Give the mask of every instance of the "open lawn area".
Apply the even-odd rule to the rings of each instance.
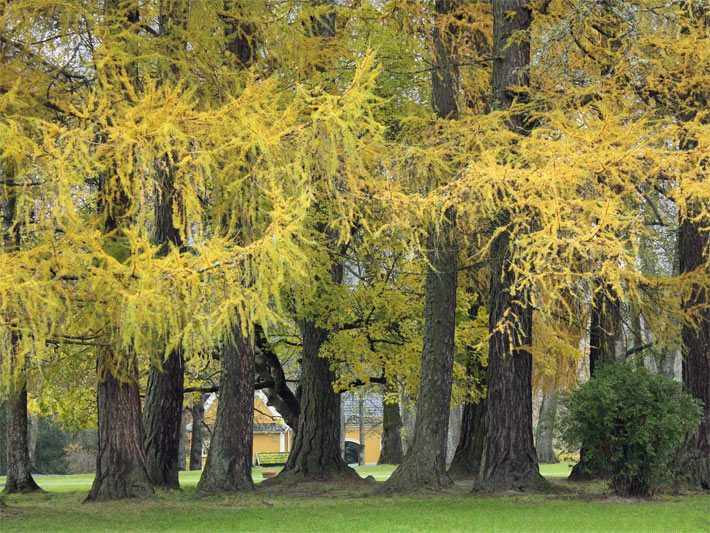
[[[569,485],[562,480],[568,471],[568,465],[542,465],[543,472],[560,487],[558,493],[545,495],[470,496],[465,486],[441,495],[382,496],[373,494],[374,485],[350,490],[311,486],[308,496],[302,493],[286,494],[257,490],[255,494],[201,497],[193,491],[200,472],[186,472],[180,475],[184,490],[178,493],[160,493],[152,500],[82,504],[93,476],[37,476],[47,493],[6,497],[11,509],[0,511],[0,531],[97,531],[116,530],[151,531],[424,531],[710,531],[710,495],[665,496],[649,501],[630,501],[608,496],[600,485]],[[392,471],[387,467],[364,467],[358,469],[362,475],[373,475],[380,482]],[[253,476],[260,482],[264,469],[256,468]]]

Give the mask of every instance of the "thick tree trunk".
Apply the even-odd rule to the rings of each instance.
[[[536,439],[535,443],[539,462],[549,464],[560,462],[553,450],[553,435],[556,417],[557,407],[557,398],[555,390],[551,390],[547,393],[543,392],[539,413],[539,417],[536,432]]]
[[[527,303],[527,293],[510,294],[515,277],[511,271],[513,236],[504,230],[491,245],[490,305],[489,324],[490,328],[486,430],[482,463],[474,489],[488,491],[519,490],[537,490],[547,485],[540,473],[533,441],[532,422],[532,357],[526,347],[532,345],[532,310]],[[530,45],[528,39],[510,39],[528,31],[532,22],[529,0],[502,0],[493,4],[494,40],[492,86],[492,106],[497,109],[509,109],[517,97],[514,88],[529,85],[527,70],[530,60]],[[508,128],[524,135],[528,129],[524,116],[515,114],[509,118]],[[501,214],[500,227],[507,225],[507,214]]]
[[[425,301],[424,332],[419,391],[416,407],[416,415],[413,439],[401,464],[387,481],[385,486],[386,490],[397,491],[427,487],[435,489],[447,488],[453,484],[446,471],[446,454],[453,365],[457,275],[457,251],[455,231],[455,214],[448,210],[439,228],[429,227],[427,241],[429,263],[425,283]],[[457,103],[459,74],[456,64],[456,52],[452,37],[458,30],[451,22],[444,32],[437,24],[432,33],[435,66],[432,76],[432,104],[437,117],[445,119],[458,119]],[[435,4],[437,15],[443,17],[451,13],[458,5],[457,0],[437,0]]]
[[[183,405],[184,365],[182,350],[178,348],[170,353],[162,364],[162,368],[156,365],[151,366],[145,401],[143,422],[144,426],[144,447],[149,475],[155,486],[171,489],[179,489],[178,470],[178,460],[180,441],[180,427]],[[173,209],[176,198],[174,164],[168,156],[156,164],[156,175],[160,188],[155,207],[155,227],[153,242],[161,247],[160,254],[168,253],[170,246],[182,246],[179,229],[174,226],[173,217]],[[161,25],[161,33],[167,32],[166,25],[170,17],[166,14]]]
[[[41,490],[34,480],[31,473],[32,468],[29,451],[28,440],[27,393],[27,387],[23,384],[10,395],[6,403],[6,429],[7,463],[6,483],[3,490],[3,494],[25,493]]]
[[[328,360],[320,357],[320,348],[327,339],[329,332],[319,327],[311,320],[303,320],[300,325],[303,342],[301,365],[301,373],[300,416],[293,446],[286,465],[276,478],[272,478],[274,483],[287,483],[318,480],[359,479],[357,473],[347,466],[340,453],[340,394],[334,392],[332,385],[335,379]],[[335,273],[334,279],[342,279],[342,271],[339,278]],[[341,272],[343,268],[333,267]]]
[[[136,497],[153,496],[153,489],[147,469],[143,447],[143,439],[141,423],[141,407],[138,380],[138,372],[135,357],[131,358],[126,374],[121,381],[107,367],[106,362],[115,356],[108,350],[98,357],[98,448],[95,478],[91,490],[86,499],[87,502]]]
[[[418,396],[413,440],[401,464],[386,482],[386,490],[408,490],[426,486],[435,489],[448,487],[453,484],[446,472],[446,453],[453,363],[457,276],[457,252],[452,221],[448,221],[440,227],[438,234],[430,229],[429,242],[429,257],[430,266],[427,271],[425,287],[425,319],[420,387]]]
[[[244,335],[238,325],[232,329],[231,339],[226,342],[220,358],[221,366],[220,388],[216,421],[204,470],[197,486],[198,493],[212,493],[254,489],[251,472],[253,440],[254,390],[254,349],[250,338]]]
[[[383,408],[383,431],[381,441],[381,453],[377,464],[385,464],[400,465],[403,459],[403,450],[401,433],[402,425],[402,420],[400,414],[400,407],[398,402],[384,403]]]
[[[590,339],[590,350],[589,359],[590,377],[594,376],[600,365],[614,362],[616,358],[616,346],[620,333],[621,313],[619,301],[615,296],[612,288],[604,285],[600,283],[592,297],[592,304],[589,335]],[[586,445],[582,443],[579,462],[573,468],[568,479],[572,481],[586,481],[600,478],[602,475],[600,466],[591,462]]]
[[[546,484],[540,473],[533,441],[532,422],[532,357],[525,347],[532,344],[532,310],[513,300],[509,291],[512,284],[512,274],[509,268],[509,234],[503,233],[494,242],[491,252],[492,269],[490,281],[491,293],[489,357],[486,426],[483,455],[479,475],[474,488],[481,491],[536,490],[543,488]],[[513,323],[502,330],[498,327],[503,319]]]
[[[150,478],[154,486],[175,489],[179,488],[178,472],[179,466],[180,427],[182,415],[184,368],[184,363],[181,351],[174,351],[168,355],[162,369],[152,366],[146,393],[143,421],[144,431],[144,449],[146,457],[146,464]]]
[[[706,490],[710,489],[710,300],[707,290],[698,284],[694,286],[690,296],[683,303],[685,310],[696,312],[697,320],[696,325],[684,325],[682,331],[683,345],[682,376],[686,391],[703,403],[703,417],[697,431],[690,439],[687,451],[687,475],[693,484]],[[685,217],[681,222],[679,230],[680,272],[684,274],[696,271],[702,272],[706,277],[710,276],[709,260],[704,255],[710,245],[710,233],[700,231],[699,224]]]
[[[201,470],[202,468],[203,429],[204,419],[204,399],[202,396],[199,400],[194,402],[190,409],[192,416],[192,427],[189,463],[190,471]]]

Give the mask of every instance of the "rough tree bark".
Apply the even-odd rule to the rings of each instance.
[[[276,478],[272,478],[273,483],[288,483],[317,480],[358,479],[357,473],[347,466],[340,453],[340,394],[335,392],[332,385],[335,379],[328,360],[320,356],[321,345],[328,339],[329,331],[317,326],[313,320],[302,320],[300,326],[303,342],[301,365],[301,373],[300,416],[293,446],[286,465]],[[342,280],[342,267],[334,265],[334,281]]]
[[[277,477],[267,480],[266,484],[288,484],[306,481],[314,481],[353,480],[360,479],[357,473],[346,464],[341,453],[340,438],[341,399],[339,393],[334,392],[332,384],[336,380],[328,361],[320,356],[321,347],[331,332],[318,326],[315,317],[307,317],[299,322],[303,345],[302,348],[299,405],[300,411],[293,446],[286,465]],[[315,36],[326,38],[334,38],[336,30],[336,16],[334,11],[329,11],[321,16],[311,19],[311,33]],[[342,283],[343,275],[343,268],[339,261],[331,258],[331,279],[336,284]],[[330,236],[323,225],[319,224],[316,231],[332,242],[337,241]],[[317,65],[317,70],[322,71],[322,67]],[[333,2],[317,2],[327,4]]]
[[[536,436],[535,443],[539,462],[550,464],[560,462],[555,454],[553,448],[553,434],[557,409],[557,399],[556,392],[554,389],[547,392],[543,392],[539,413],[538,424],[536,430]]]
[[[197,487],[198,493],[212,493],[254,489],[251,471],[253,440],[254,390],[255,362],[253,331],[250,329],[244,334],[237,320],[229,339],[225,342],[220,359],[221,369],[218,410],[214,429],[212,434],[206,463]],[[255,29],[253,24],[240,22],[233,17],[225,16],[223,20],[227,49],[236,62],[235,67],[240,69],[247,68],[253,63],[255,50],[252,39]]]
[[[87,502],[136,497],[153,496],[153,488],[147,471],[143,449],[143,438],[141,424],[141,407],[138,380],[138,371],[135,356],[129,359],[127,374],[119,379],[113,373],[110,361],[114,356],[109,348],[103,348],[98,355],[98,449],[96,467],[96,474],[91,490],[86,499]]]
[[[41,490],[33,478],[31,472],[32,467],[30,459],[28,444],[27,390],[26,385],[22,384],[12,391],[6,402],[6,419],[7,475],[3,494],[25,493]]]
[[[33,492],[41,490],[32,477],[32,462],[30,457],[27,408],[27,387],[24,376],[20,376],[16,382],[10,387],[10,393],[5,403],[6,481],[3,493],[7,494]],[[18,249],[21,243],[21,225],[15,221],[17,213],[17,204],[15,194],[9,194],[3,214],[3,240],[5,245],[12,249]],[[17,360],[16,348],[19,341],[17,334],[13,332],[10,335],[10,344],[11,354],[7,363],[10,367],[11,373],[21,365]],[[3,177],[11,178],[15,173],[13,168],[1,168]]]
[[[201,470],[202,468],[203,429],[204,419],[204,397],[201,396],[199,400],[194,402],[190,409],[192,417],[192,425],[191,440],[189,462],[189,467],[190,471]]]
[[[457,276],[457,253],[454,214],[448,209],[437,231],[433,226],[428,229],[427,247],[428,266],[425,281],[425,303],[423,347],[421,359],[421,377],[418,396],[413,440],[402,462],[385,484],[385,491],[399,491],[427,487],[434,489],[446,488],[453,484],[446,471],[446,455],[453,363]],[[435,24],[432,34],[435,68],[432,72],[432,102],[435,113],[440,119],[458,119],[457,99],[459,78],[453,37],[458,29],[452,20],[442,28],[441,21],[458,7],[457,0],[437,0],[435,6],[439,24]]]
[[[703,417],[696,433],[690,437],[686,452],[688,460],[687,474],[691,482],[696,486],[706,490],[710,489],[710,300],[707,289],[697,284],[683,304],[688,311],[696,310],[698,318],[696,325],[684,325],[682,332],[683,344],[682,377],[685,388],[692,396],[703,402]],[[679,230],[680,272],[684,274],[696,271],[703,272],[705,276],[710,276],[708,259],[705,255],[710,247],[710,233],[700,231],[699,223],[693,221],[691,217],[686,217],[681,220]]]
[[[590,347],[589,359],[590,377],[594,376],[601,364],[614,362],[616,358],[616,346],[620,334],[621,314],[620,304],[615,295],[612,287],[606,286],[602,282],[598,282],[593,295],[589,329]],[[572,481],[585,481],[601,477],[601,467],[590,462],[586,445],[582,443],[579,462],[573,468],[568,479]]]
[[[253,490],[254,486],[251,474],[254,402],[254,351],[249,336],[243,334],[240,327],[236,325],[232,330],[230,339],[226,341],[220,358],[221,368],[219,399],[216,420],[205,467],[197,486],[198,493],[212,493],[242,490]]]
[[[110,346],[97,349],[98,447],[95,478],[91,489],[85,501],[89,502],[123,498],[152,496],[154,492],[146,466],[146,460],[143,448],[143,434],[141,422],[141,407],[136,354],[131,352],[118,357]],[[100,176],[98,208],[104,217],[104,234],[121,236],[123,221],[129,217],[131,200],[117,181],[116,172],[108,171]],[[126,4],[118,0],[110,0],[105,3],[104,10],[108,17],[123,17],[115,31],[123,31],[131,28],[140,21],[137,3],[133,9],[125,11]],[[131,78],[137,81],[137,71],[134,65],[128,64],[127,69]]]
[[[403,459],[403,452],[401,432],[402,426],[402,420],[400,414],[400,407],[398,402],[384,403],[383,408],[383,431],[381,441],[381,453],[377,464],[386,464],[399,465]]]
[[[479,399],[477,403],[470,402],[464,403],[459,440],[449,468],[449,476],[453,479],[459,480],[468,479],[476,479],[479,474],[483,451],[483,446],[485,435],[486,401],[484,397]],[[471,357],[466,366],[466,372],[468,376],[478,378],[482,387],[486,388],[486,380],[487,368],[481,366],[479,354],[475,353],[474,348],[468,347],[471,352]],[[468,315],[471,320],[475,320],[481,304],[477,302],[469,308]]]
[[[161,368],[153,366],[150,372],[146,394],[143,420],[144,434],[143,444],[146,457],[146,464],[151,481],[157,487],[172,489],[179,489],[178,477],[179,465],[180,429],[182,414],[184,371],[184,363],[181,351],[171,352]]]
[[[283,418],[286,423],[293,431],[297,431],[300,412],[299,401],[288,386],[281,363],[269,344],[262,327],[258,324],[255,328],[256,354],[256,372],[262,382],[273,382],[273,386],[266,387],[262,390],[267,398],[267,404],[275,409]]]
[[[683,302],[684,309],[696,317],[696,324],[684,324],[682,331],[683,346],[682,361],[682,380],[687,391],[703,403],[703,417],[696,433],[689,438],[684,450],[685,474],[694,486],[710,490],[710,296],[708,287],[701,282],[693,285],[691,293]],[[710,233],[702,230],[702,219],[698,216],[706,206],[691,203],[680,219],[678,240],[679,244],[679,270],[682,275],[697,272],[707,280],[710,276],[710,259],[706,254],[710,253]],[[706,3],[685,1],[680,3],[687,21],[697,25],[707,33],[710,21],[710,12]],[[707,88],[695,94],[694,105],[675,112],[683,122],[698,120],[698,110],[707,108],[709,96]],[[682,150],[698,150],[698,139],[693,135],[685,135],[678,146]]]
[[[169,353],[162,365],[151,365],[144,407],[144,446],[148,471],[154,486],[171,489],[179,489],[178,474],[179,466],[180,428],[182,416],[184,376],[184,361],[182,350],[179,348]],[[167,154],[161,161],[156,162],[155,170],[159,189],[155,204],[155,229],[152,242],[160,247],[160,254],[168,253],[170,246],[180,247],[182,243],[179,230],[173,223],[174,206],[179,202],[175,187],[175,165]],[[170,36],[177,30],[184,30],[187,16],[185,4],[181,2],[161,2],[160,7],[158,37],[178,47],[185,47],[184,43]],[[179,71],[174,65],[165,76],[174,78],[179,76]]]
[[[481,398],[475,403],[468,402],[464,406],[459,441],[448,471],[450,477],[457,480],[470,479],[475,479],[479,474],[483,451],[483,447],[486,430],[485,424],[486,418],[486,398]]]
[[[533,441],[532,422],[532,393],[531,389],[532,357],[526,347],[532,345],[532,308],[526,303],[528,297],[525,293],[514,296],[509,292],[515,280],[511,270],[513,237],[507,230],[503,230],[492,243],[490,255],[490,303],[489,326],[490,330],[486,430],[482,463],[474,489],[483,491],[532,490],[543,488],[546,484],[540,473]],[[516,35],[525,35],[531,24],[531,9],[529,0],[502,0],[493,3],[494,37],[492,87],[492,104],[495,109],[509,109],[517,97],[515,88],[529,85],[527,70],[530,60],[530,45],[527,38],[510,40]],[[509,120],[509,128],[522,134],[528,131],[524,115],[512,115]],[[505,228],[508,216],[503,212],[498,227]],[[500,330],[501,321],[507,321],[510,326]]]

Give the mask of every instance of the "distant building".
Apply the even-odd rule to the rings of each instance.
[[[349,462],[357,462],[357,455],[352,452],[361,444],[361,417],[362,419],[362,432],[364,436],[365,451],[364,464],[377,464],[381,449],[382,421],[382,397],[373,393],[363,397],[361,414],[361,404],[358,395],[353,393],[342,394],[343,417],[345,422],[346,457]],[[253,463],[256,464],[256,454],[271,452],[290,452],[293,445],[293,431],[285,423],[277,411],[268,405],[266,396],[260,391],[256,391],[254,397],[254,422]],[[217,403],[215,394],[205,404],[205,421],[212,426],[216,417]],[[206,457],[210,439],[205,439],[202,457]]]

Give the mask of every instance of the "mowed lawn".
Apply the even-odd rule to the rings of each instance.
[[[37,476],[47,493],[5,497],[11,509],[0,512],[0,531],[201,531],[323,531],[328,533],[342,531],[685,531],[710,532],[710,495],[661,496],[651,501],[628,501],[606,496],[598,484],[571,489],[560,479],[570,471],[567,465],[545,465],[542,472],[562,487],[558,493],[549,495],[472,496],[463,487],[444,495],[394,496],[374,495],[372,487],[351,491],[324,487],[317,495],[283,494],[261,491],[252,494],[200,497],[193,491],[200,472],[181,473],[184,490],[176,493],[161,493],[148,501],[128,501],[87,504],[82,503],[93,476]],[[381,482],[391,473],[391,467],[363,467],[358,469],[362,475],[372,475]],[[255,480],[261,481],[263,468],[254,470]]]

